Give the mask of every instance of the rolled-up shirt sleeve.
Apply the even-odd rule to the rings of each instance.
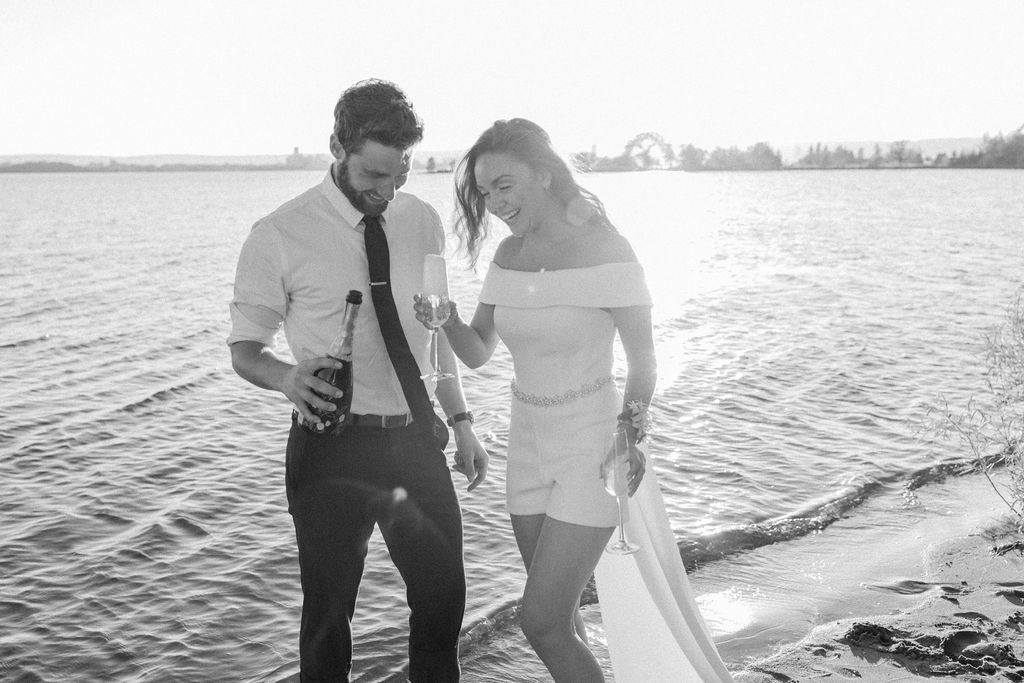
[[[279,233],[270,223],[256,223],[242,247],[236,271],[232,300],[229,306],[231,321],[231,331],[227,341],[228,345],[241,341],[255,341],[271,345],[285,318],[288,300],[285,279],[284,254]]]

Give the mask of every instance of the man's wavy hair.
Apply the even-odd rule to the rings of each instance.
[[[403,91],[393,83],[378,79],[369,79],[358,82],[344,91],[335,106],[334,134],[347,154],[358,154],[367,140],[371,140],[392,148],[406,150],[421,142],[423,135],[423,123]]]

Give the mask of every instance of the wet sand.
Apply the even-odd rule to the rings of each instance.
[[[874,682],[911,681],[940,678],[951,681],[1024,681],[1024,540],[1005,522],[987,531],[938,543],[930,551],[925,563],[927,581],[904,581],[906,592],[920,592],[923,600],[917,606],[896,613],[871,617],[841,620],[818,626],[798,643],[765,660],[755,663],[736,676],[737,683],[779,683],[821,680]]]

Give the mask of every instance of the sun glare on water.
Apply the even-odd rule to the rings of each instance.
[[[754,613],[749,603],[741,600],[739,595],[730,590],[716,592],[700,595],[695,598],[706,623],[714,637],[718,637],[738,633],[754,622]]]

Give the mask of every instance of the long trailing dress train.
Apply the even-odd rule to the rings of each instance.
[[[592,526],[616,526],[615,500],[604,492],[598,473],[622,402],[612,378],[615,328],[608,308],[652,304],[639,263],[611,263],[590,267],[534,272],[508,270],[491,263],[480,296],[481,303],[494,304],[495,329],[511,353],[515,370],[508,455],[508,509],[512,515],[544,513],[561,521]],[[594,573],[614,676],[619,683],[714,683],[731,681],[694,599],[668,519],[655,472],[656,454],[648,454],[647,472],[636,494],[629,501],[628,537],[642,547],[635,555],[619,556],[604,553]]]

